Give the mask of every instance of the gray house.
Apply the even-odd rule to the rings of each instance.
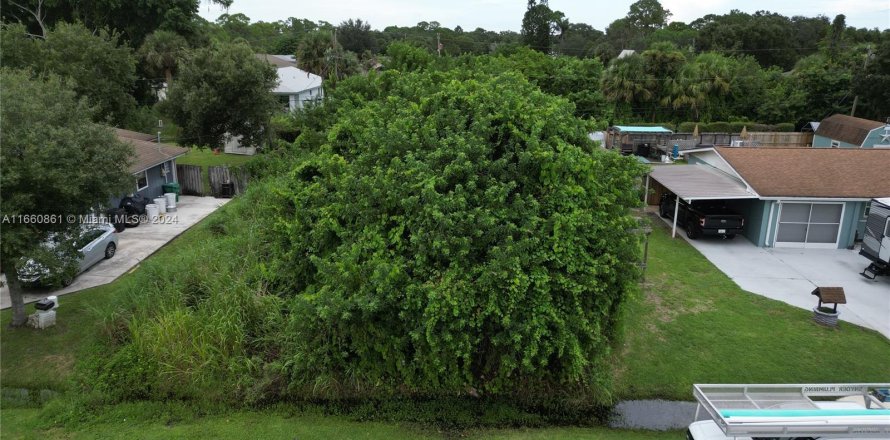
[[[812,144],[813,148],[890,148],[890,123],[885,123],[839,114],[835,114],[823,120],[820,124],[815,124],[816,128]]]
[[[129,194],[139,194],[152,199],[163,195],[162,184],[177,182],[175,160],[179,157],[187,153],[189,149],[156,142],[156,138],[152,135],[121,129],[115,129],[118,139],[132,146],[134,154],[134,161],[129,168],[134,176],[133,190]],[[119,198],[111,201],[113,206],[118,206]]]

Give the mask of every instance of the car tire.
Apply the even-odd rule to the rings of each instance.
[[[685,229],[686,229],[686,234],[689,239],[696,239],[700,237],[700,233],[699,233],[694,225],[689,225],[688,223]]]
[[[104,257],[105,259],[109,259],[113,257],[115,255],[116,251],[116,244],[114,243],[109,243],[106,248],[104,253]]]
[[[65,287],[66,287],[70,286],[73,282],[74,281],[74,277],[73,276],[71,277],[66,277],[66,278],[62,280],[62,286]]]
[[[139,226],[140,224],[140,219],[139,215],[133,214],[131,215],[127,215],[126,220],[127,218],[127,220],[125,224],[126,227],[134,228]]]

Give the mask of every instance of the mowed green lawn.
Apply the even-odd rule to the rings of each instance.
[[[812,321],[812,312],[744,291],[682,238],[671,239],[669,230],[661,221],[653,217],[654,230],[650,242],[649,266],[645,282],[636,298],[631,302],[627,315],[625,339],[614,356],[616,368],[616,392],[622,399],[641,398],[661,398],[691,401],[691,386],[695,383],[763,383],[890,382],[890,342],[877,332],[844,322],[836,329],[823,328]]]
[[[358,422],[336,416],[300,415],[289,415],[275,412],[237,412],[225,415],[210,416],[188,421],[153,420],[149,421],[127,419],[126,414],[121,412],[98,422],[71,430],[55,429],[44,430],[40,421],[40,409],[4,409],[0,414],[0,423],[3,439],[61,440],[138,438],[147,440],[156,439],[289,439],[312,440],[347,439],[437,439],[457,437],[470,439],[551,440],[572,439],[589,440],[678,440],[685,437],[679,432],[663,432],[616,430],[604,428],[556,428],[534,429],[483,430],[457,433],[444,433],[413,426],[392,423]]]
[[[205,194],[209,194],[210,190],[208,167],[213,166],[221,166],[236,167],[247,163],[253,156],[233,154],[221,153],[216,154],[210,149],[190,148],[190,151],[176,160],[176,164],[187,165],[196,165],[202,167],[202,172]]]
[[[639,293],[629,300],[625,333],[614,355],[616,395],[619,399],[648,398],[691,400],[692,383],[765,383],[890,381],[890,342],[875,332],[844,323],[836,331],[812,324],[809,312],[743,291],[682,239],[670,239],[667,230],[657,225],[651,238],[649,266],[646,282]],[[47,429],[39,409],[13,408],[5,404],[0,416],[0,437],[5,438],[302,438],[442,438],[442,433],[397,423],[357,422],[346,417],[235,411],[229,414],[172,421],[123,405],[108,408],[102,419],[83,426]],[[61,297],[58,326],[43,331],[8,328],[10,310],[0,313],[0,381],[4,387],[69,391],[68,380],[77,360],[92,348],[91,341],[99,332],[97,308],[122,289],[132,288],[133,276],[125,275],[114,283]],[[543,439],[557,438],[618,439],[654,439],[683,438],[680,432],[658,433],[585,428],[536,429],[475,431],[459,433],[475,438]],[[200,224],[173,241],[151,257],[175,263],[178,254],[200,241],[213,238]]]

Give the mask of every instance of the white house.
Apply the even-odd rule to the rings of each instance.
[[[294,55],[282,55],[256,54],[256,57],[269,63],[276,67],[278,78],[278,82],[273,92],[280,100],[282,111],[287,112],[302,109],[307,104],[313,102],[320,102],[324,95],[323,86],[323,80],[320,76],[298,69]],[[224,149],[226,153],[254,155],[255,147],[240,145],[240,137],[227,137]]]
[[[323,86],[323,79],[319,76],[298,68],[294,55],[279,55],[257,54],[257,57],[268,62],[276,67],[279,81],[277,86],[272,92],[280,98],[284,111],[291,111],[303,108],[306,103],[318,101],[324,97]]]
[[[319,75],[312,74],[295,67],[280,67],[278,69],[279,84],[273,91],[280,99],[286,111],[292,111],[303,108],[306,103],[315,102],[320,101],[323,97],[322,79]]]

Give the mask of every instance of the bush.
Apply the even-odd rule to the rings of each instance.
[[[795,130],[795,125],[792,123],[780,123],[775,125],[775,131],[780,132],[794,132]]]
[[[259,404],[280,400],[330,400],[502,396],[542,408],[584,408],[609,399],[609,354],[622,304],[638,276],[639,242],[629,208],[639,205],[638,182],[644,170],[635,160],[596,148],[588,138],[589,124],[574,117],[571,103],[545,94],[516,73],[495,76],[460,73],[386,73],[340,81],[332,99],[337,110],[322,138],[301,134],[285,155],[266,164],[267,178],[253,182],[247,193],[225,207],[225,221],[213,219],[201,230],[201,238],[171,261],[147,261],[116,308],[127,323],[129,337],[114,336],[118,346],[110,364],[130,370],[141,355],[158,366],[141,395]],[[97,381],[107,388],[119,383],[116,378],[101,374]],[[124,374],[124,384],[142,374],[138,370]]]
[[[690,133],[694,132],[695,126],[699,124],[695,122],[683,122],[678,125],[678,130],[676,131],[683,133]],[[701,126],[700,128],[700,133],[701,131]]]
[[[746,128],[748,132],[754,131],[753,129],[754,123],[750,121],[734,121],[729,123],[731,133],[741,133],[742,130]]]
[[[729,123],[725,122],[710,122],[712,123],[705,124],[704,127],[700,127],[702,130],[702,132],[717,133],[728,133],[731,131],[731,127]]]
[[[276,246],[268,283],[289,296],[290,317],[284,346],[294,382],[301,382],[301,392],[329,398],[366,383],[423,393],[462,392],[473,388],[485,393],[515,392],[524,380],[591,385],[601,379],[599,358],[606,353],[615,326],[614,315],[636,274],[623,263],[637,260],[637,240],[626,231],[635,224],[627,209],[636,204],[636,182],[642,170],[629,159],[595,149],[586,137],[589,128],[574,116],[567,102],[545,95],[516,73],[498,77],[462,78],[455,74],[402,75],[389,73],[373,78],[387,98],[362,102],[340,114],[320,151],[303,153],[289,178],[279,181],[261,206],[287,207],[272,221],[286,233],[268,238]]]

